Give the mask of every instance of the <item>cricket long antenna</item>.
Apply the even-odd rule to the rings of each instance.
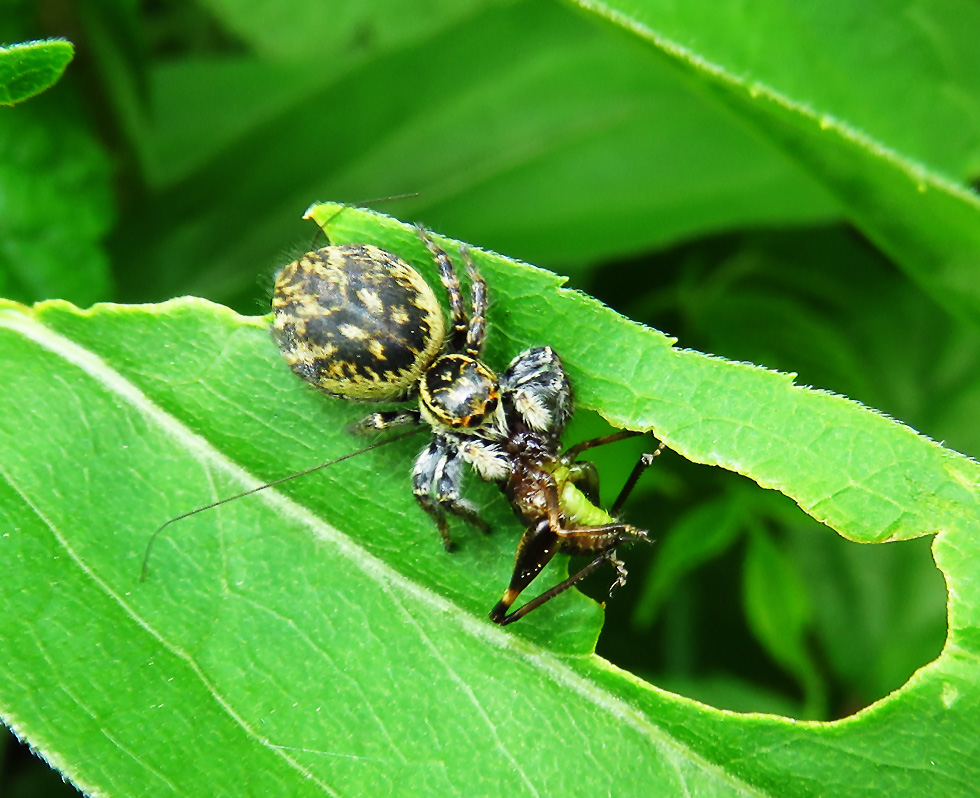
[[[294,473],[254,488],[195,509],[172,518],[160,526],[152,535],[148,541],[141,567],[140,582],[145,582],[148,574],[148,564],[154,542],[165,528],[176,522],[205,511],[242,498],[283,483],[307,475],[383,446],[408,437],[423,431],[424,427],[419,427],[372,444],[342,456],[302,471]]]
[[[352,203],[358,206],[374,205],[392,201],[415,198],[420,196],[420,192],[409,192],[399,194],[377,197]]]

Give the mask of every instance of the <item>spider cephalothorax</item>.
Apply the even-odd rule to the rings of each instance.
[[[619,542],[647,539],[647,532],[619,522],[597,506],[597,477],[591,464],[575,462],[578,452],[608,439],[586,442],[562,455],[560,437],[572,412],[572,391],[559,357],[547,346],[523,350],[499,376],[481,359],[486,333],[487,291],[467,249],[459,248],[471,286],[471,308],[468,315],[458,277],[446,254],[420,226],[417,232],[434,258],[449,303],[450,325],[445,325],[440,304],[424,279],[405,261],[376,247],[357,245],[330,246],[308,253],[282,270],[275,284],[273,334],[285,359],[298,376],[329,393],[347,398],[383,401],[419,399],[417,407],[372,413],[356,426],[359,431],[388,429],[394,426],[428,424],[433,438],[416,459],[412,474],[413,493],[421,507],[434,519],[447,550],[453,547],[446,515],[451,512],[488,531],[473,505],[461,496],[465,464],[469,464],[483,480],[498,483],[527,529],[519,546],[512,582],[490,617],[497,623],[510,623],[572,585],[603,562],[611,561],[618,572],[614,588],[625,582],[626,570],[614,553]],[[557,552],[594,556],[592,564],[515,612],[506,614],[515,599]],[[647,461],[641,461],[613,509],[617,510]]]

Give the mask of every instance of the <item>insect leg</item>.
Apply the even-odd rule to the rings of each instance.
[[[616,571],[617,577],[610,587],[608,594],[611,598],[615,591],[622,587],[626,584],[628,573],[626,569],[624,561],[615,556],[615,550],[610,550],[609,561]]]
[[[530,610],[521,609],[507,617],[507,611],[520,594],[550,561],[559,549],[558,538],[549,519],[544,517],[534,526],[527,529],[518,546],[513,573],[510,582],[501,599],[490,613],[490,619],[497,624],[505,624],[517,619]]]
[[[622,542],[650,539],[647,532],[625,524],[617,523],[598,526],[556,530],[548,519],[542,519],[537,525],[526,532],[519,546],[511,582],[500,601],[490,613],[491,620],[502,625],[512,623],[566,590],[592,573],[605,561],[610,561],[616,570],[617,578],[610,589],[610,594],[625,583],[627,574],[624,563],[616,558],[615,549]],[[508,615],[507,611],[521,593],[559,551],[572,554],[592,554],[598,551],[598,555],[584,568]]]
[[[578,582],[590,575],[606,561],[614,558],[614,551],[609,551],[600,555],[582,569],[525,604],[515,611],[509,614],[505,614],[513,600],[509,604],[502,599],[491,613],[490,617],[495,622],[501,625],[507,625],[520,619],[533,610],[572,587]]]
[[[631,430],[622,430],[608,435],[583,441],[568,449],[564,456],[573,460],[579,456],[585,450],[599,446],[642,435],[647,433]]]
[[[623,486],[619,494],[610,509],[610,514],[616,516],[629,496],[643,472],[652,464],[655,458],[661,454],[665,447],[665,444],[661,442],[654,452],[642,454]]]
[[[592,461],[574,461],[568,464],[569,478],[572,484],[580,490],[592,504],[598,506],[600,501],[599,490],[599,476],[597,467]]]

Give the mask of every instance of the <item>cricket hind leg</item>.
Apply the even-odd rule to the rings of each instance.
[[[519,545],[512,579],[502,598],[490,613],[490,620],[501,625],[513,623],[560,594],[591,574],[607,561],[611,562],[618,576],[610,588],[610,594],[625,583],[627,574],[624,563],[616,557],[616,547],[621,543],[639,540],[649,541],[649,533],[626,524],[616,523],[598,526],[556,530],[548,519],[543,519],[527,530]],[[524,590],[559,551],[565,553],[582,555],[597,554],[592,561],[583,568],[514,611],[508,614],[509,609]]]
[[[647,531],[619,522],[602,525],[564,529],[545,517],[526,531],[519,545],[511,581],[502,598],[490,613],[490,620],[501,625],[513,623],[583,580],[608,561],[616,571],[616,577],[609,589],[610,596],[626,583],[628,574],[624,562],[616,556],[616,547],[622,543],[637,541],[652,542]],[[586,566],[514,611],[508,612],[518,597],[558,552],[576,555],[596,555]],[[568,450],[564,457],[570,461],[571,479],[590,501],[597,503],[598,476],[593,463],[575,462],[574,458],[587,449],[644,434],[635,431],[625,430],[610,435],[585,441]],[[661,441],[655,451],[641,455],[611,508],[610,514],[615,516],[627,500],[641,476],[666,447]]]

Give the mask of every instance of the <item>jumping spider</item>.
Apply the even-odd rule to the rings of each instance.
[[[647,532],[613,518],[639,475],[655,455],[644,455],[609,514],[598,507],[598,478],[593,464],[575,460],[585,448],[638,433],[627,432],[583,443],[563,454],[559,438],[572,412],[572,390],[560,360],[549,346],[524,350],[499,376],[481,360],[486,334],[487,290],[466,248],[459,249],[471,286],[471,310],[468,317],[460,283],[451,260],[421,226],[417,232],[435,260],[450,307],[450,329],[446,330],[440,304],[426,281],[402,259],[371,245],[328,246],[309,253],[285,267],[277,278],[272,304],[275,314],[273,335],[286,361],[297,375],[325,392],[347,398],[383,401],[419,400],[416,408],[371,413],[355,427],[360,432],[410,425],[428,425],[433,433],[429,445],[417,456],[412,475],[413,492],[420,506],[433,518],[447,550],[453,549],[446,513],[458,516],[485,531],[490,531],[473,505],[461,496],[465,462],[485,481],[498,483],[527,529],[519,544],[512,581],[489,617],[498,624],[512,622],[574,584],[608,559],[618,574],[610,592],[626,582],[626,569],[614,552],[621,542],[650,540]],[[595,556],[587,567],[515,612],[506,614],[516,598],[557,552]]]

